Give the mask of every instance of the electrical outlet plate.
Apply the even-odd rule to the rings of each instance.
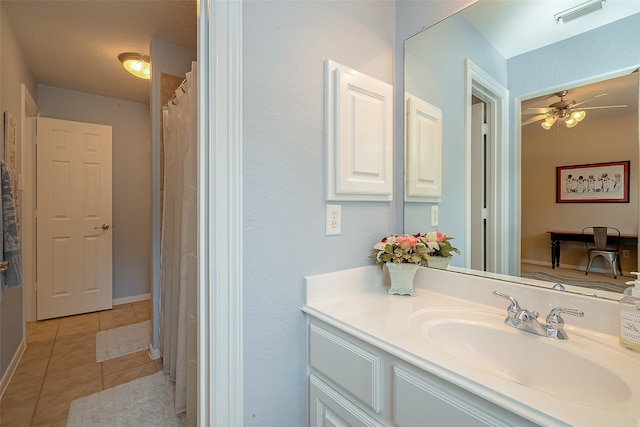
[[[326,235],[341,235],[341,205],[326,205]]]
[[[438,205],[432,205],[431,208],[431,226],[433,227],[438,226]]]

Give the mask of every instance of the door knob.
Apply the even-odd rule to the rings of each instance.
[[[105,223],[100,226],[96,227],[94,227],[94,229],[98,229],[107,230],[111,227],[109,225]]]

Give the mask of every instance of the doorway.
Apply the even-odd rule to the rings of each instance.
[[[508,239],[507,207],[509,206],[509,196],[504,181],[507,175],[508,95],[507,89],[467,58],[465,65],[465,94],[466,98],[465,119],[465,247],[472,249],[465,252],[465,266],[495,273],[508,274],[508,256],[514,250]],[[485,118],[476,120],[477,140],[473,137],[474,97],[477,101],[476,114]],[[480,183],[473,184],[475,177],[480,177]],[[478,250],[482,255],[473,255],[474,249]]]

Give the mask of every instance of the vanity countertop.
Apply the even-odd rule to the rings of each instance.
[[[396,357],[425,370],[536,423],[545,426],[640,426],[640,354],[619,347],[617,335],[610,334],[619,326],[619,319],[614,321],[618,306],[615,302],[536,289],[506,282],[425,268],[421,268],[416,278],[416,297],[388,295],[384,277],[374,265],[315,276],[307,277],[307,302],[303,309],[307,314],[348,333]],[[506,314],[507,301],[490,294],[494,289],[512,295],[526,308],[539,311],[543,320],[548,306],[560,306],[583,309],[586,319],[565,316],[565,329],[569,336],[569,341],[556,341],[510,328],[498,320],[496,328],[509,328],[515,333],[527,334],[527,340],[544,340],[541,345],[557,345],[580,353],[580,357],[588,359],[601,366],[603,358],[612,357],[616,363],[607,363],[604,370],[622,378],[629,388],[623,398],[595,402],[571,398],[530,388],[480,369],[473,368],[427,340],[420,321],[424,313],[432,313],[436,308],[455,313],[483,312],[502,320]],[[550,370],[554,369],[554,361],[533,356],[527,363],[547,365]],[[590,351],[595,340],[602,351]],[[503,351],[510,352],[509,342],[504,342]],[[454,337],[464,342],[465,336]],[[585,377],[589,378],[591,372],[584,372]],[[604,319],[608,324],[600,327]]]

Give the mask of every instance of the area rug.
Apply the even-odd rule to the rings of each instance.
[[[143,350],[148,348],[150,343],[150,336],[151,320],[143,322],[98,332],[96,336],[96,361],[100,362]]]
[[[181,427],[185,425],[184,416],[175,414],[174,405],[174,385],[162,371],[76,400],[71,403],[66,427],[115,426],[146,426]]]
[[[609,282],[587,279],[581,279],[579,278],[534,271],[522,271],[521,276],[526,278],[539,280],[566,285],[578,286],[587,288],[621,293],[624,290],[625,286],[622,282],[620,285]]]

